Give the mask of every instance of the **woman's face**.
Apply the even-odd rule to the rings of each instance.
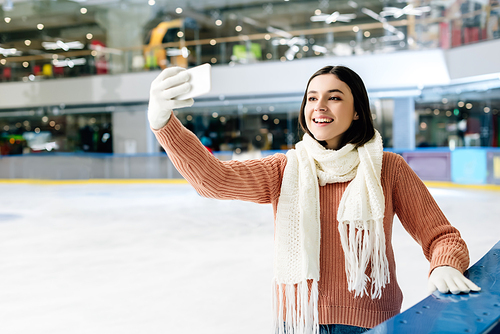
[[[350,126],[352,121],[359,118],[354,109],[354,100],[349,86],[332,74],[323,74],[312,79],[307,90],[307,101],[305,107],[304,113],[306,124],[309,130],[318,141],[326,141],[326,148],[331,149],[337,149],[343,134]]]

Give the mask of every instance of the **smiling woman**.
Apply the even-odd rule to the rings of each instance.
[[[355,72],[344,66],[326,66],[312,75],[307,85],[300,111],[299,120],[302,130],[321,142],[324,147],[326,139],[321,137],[323,135],[332,136],[333,142],[326,147],[336,149],[343,146],[347,143],[352,143],[357,146],[361,146],[372,138],[375,132],[371,115],[368,96],[363,81]],[[322,130],[320,122],[313,122],[311,117],[326,117],[332,120],[333,125]]]
[[[354,108],[353,97],[350,88],[333,74],[324,74],[316,77],[311,80],[307,93],[307,99],[304,116],[306,121],[307,127],[311,132],[316,140],[323,141],[327,143],[326,147],[330,149],[338,149],[343,134],[350,126],[352,122],[360,118]]]
[[[273,314],[276,334],[361,333],[399,313],[403,296],[396,278],[396,268],[392,245],[393,218],[396,213],[404,227],[419,244],[430,263],[429,286],[442,292],[460,293],[480,289],[462,275],[469,263],[468,250],[457,229],[451,226],[422,182],[399,155],[383,151],[381,136],[373,127],[366,89],[360,77],[350,69],[340,66],[328,66],[316,72],[309,80],[300,111],[299,121],[305,133],[303,139],[284,155],[280,153],[260,159],[241,161],[220,161],[207,150],[193,133],[184,127],[170,108],[192,105],[193,100],[174,100],[180,93],[190,89],[186,73],[181,69],[165,69],[151,85],[148,116],[155,135],[178,170],[201,196],[219,199],[248,201],[273,205],[275,230]]]

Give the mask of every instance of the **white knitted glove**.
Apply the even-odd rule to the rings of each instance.
[[[194,102],[192,98],[184,100],[174,100],[175,97],[186,93],[191,89],[191,85],[187,82],[189,79],[189,75],[184,68],[176,67],[164,69],[153,81],[150,88],[150,97],[148,109],[148,117],[150,124],[153,129],[160,129],[166,125],[171,115],[172,109],[192,106]]]
[[[428,280],[428,285],[429,293],[433,293],[435,290],[439,290],[442,293],[446,293],[451,292],[452,294],[467,293],[471,291],[479,291],[482,289],[465,277],[456,269],[449,266],[441,266],[434,269],[431,274]]]

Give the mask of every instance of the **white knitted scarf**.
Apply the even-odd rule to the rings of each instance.
[[[383,225],[385,206],[385,200],[380,180],[382,165],[383,149],[381,136],[377,131],[374,137],[364,145],[356,149],[354,145],[348,144],[338,150],[326,149],[309,135],[305,133],[303,140],[296,144],[296,149],[287,152],[287,163],[284,172],[276,216],[274,263],[274,301],[275,333],[284,334],[319,334],[318,305],[318,283],[320,276],[320,210],[319,187],[331,183],[338,183],[350,181],[341,199],[337,213],[338,227],[345,258],[345,267],[349,291],[354,292],[356,297],[368,294],[366,290],[367,280],[371,281],[371,298],[380,298],[382,290],[389,281],[388,263],[385,251],[385,237]],[[368,263],[371,263],[370,278],[365,274]]]

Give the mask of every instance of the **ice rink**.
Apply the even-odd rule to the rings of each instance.
[[[232,201],[220,201],[202,198],[187,184],[69,184],[65,185],[0,183],[0,333],[8,334],[149,333],[194,333],[241,334],[270,333],[272,260],[273,246],[272,206]],[[448,218],[461,232],[469,247],[472,265],[499,240],[500,192],[450,188],[446,189],[432,188],[431,192]],[[398,279],[405,296],[403,310],[427,296],[427,276],[428,264],[418,246],[395,219],[393,239],[398,268]]]

